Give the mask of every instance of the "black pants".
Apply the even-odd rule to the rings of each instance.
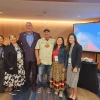
[[[31,85],[33,89],[35,87],[36,87],[37,74],[38,70],[37,62],[35,61],[31,61],[29,62],[25,62],[25,71],[26,79],[26,83],[27,85]],[[30,75],[32,71],[32,78],[30,78]]]
[[[4,77],[4,68],[0,68],[0,91],[1,91],[3,87]]]

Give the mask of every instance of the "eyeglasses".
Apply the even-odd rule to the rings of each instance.
[[[44,32],[44,34],[50,34],[50,32],[46,31],[48,32]]]

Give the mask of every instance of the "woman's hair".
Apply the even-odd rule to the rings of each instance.
[[[58,37],[56,40],[56,44],[54,45],[54,49],[52,50],[55,50],[57,48],[58,44],[57,45],[57,40],[60,38],[62,39],[62,43],[60,48],[61,48],[65,47],[64,42],[64,38],[63,37]]]
[[[17,38],[16,35],[12,34],[9,35],[9,40],[11,36],[15,36],[13,37]]]
[[[3,35],[0,35],[0,36],[4,41],[4,39]]]
[[[67,41],[67,49],[68,53],[71,45],[71,43],[69,41],[70,36],[73,36],[75,40],[75,44],[78,44],[76,36],[74,33],[70,33],[68,36]]]

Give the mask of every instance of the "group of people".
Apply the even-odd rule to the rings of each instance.
[[[72,33],[68,35],[67,42],[67,46],[65,46],[63,37],[59,37],[55,40],[56,39],[51,38],[50,30],[48,29],[43,30],[44,36],[42,39],[39,34],[33,31],[33,27],[31,22],[27,22],[26,25],[26,32],[24,32],[20,33],[19,39],[13,34],[9,34],[9,40],[10,42],[6,45],[3,44],[4,38],[1,34],[0,37],[0,92],[9,91],[10,94],[15,95],[23,86],[23,90],[26,90],[31,86],[33,92],[36,91],[36,87],[38,86],[37,93],[41,93],[44,87],[44,83],[43,78],[46,73],[46,77],[47,75],[46,83],[45,85],[47,89],[47,93],[50,93],[52,88],[54,90],[54,94],[60,96],[58,97],[63,97],[63,91],[68,87],[72,88],[71,89],[71,94],[68,96],[73,100],[75,100],[77,95],[77,86],[81,64],[82,49],[81,45],[77,42],[76,36]],[[31,73],[32,77],[30,79],[30,75]],[[38,83],[37,85],[37,81],[38,79]]]

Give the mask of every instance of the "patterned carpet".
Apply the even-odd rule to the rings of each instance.
[[[57,97],[53,95],[53,91],[51,95],[46,94],[45,90],[46,92],[45,88],[44,91],[42,95],[40,97],[38,93],[38,96],[36,92],[32,92],[30,87],[26,92],[20,91],[22,92],[19,92],[15,97],[14,95],[12,100],[64,100],[68,100],[67,96],[65,97],[64,95],[64,99]],[[100,98],[100,73],[96,74],[98,75],[98,79],[99,85],[98,94],[97,94]],[[43,99],[43,94],[45,98]],[[53,99],[50,99],[51,98]]]
[[[67,97],[66,95],[66,97],[64,96],[63,98],[59,98],[59,97],[54,95],[53,92],[51,94],[47,94],[46,91],[46,89],[43,90],[42,94],[36,94],[36,92],[32,92],[30,88],[27,92],[21,92],[23,91],[19,92],[16,96],[13,96],[12,100],[68,100]]]
[[[18,95],[13,96],[13,99],[11,100],[29,100],[31,92],[31,88],[30,88],[25,92],[21,91],[16,94]],[[34,100],[36,99],[31,99]],[[34,97],[35,97],[35,96],[34,95]]]

